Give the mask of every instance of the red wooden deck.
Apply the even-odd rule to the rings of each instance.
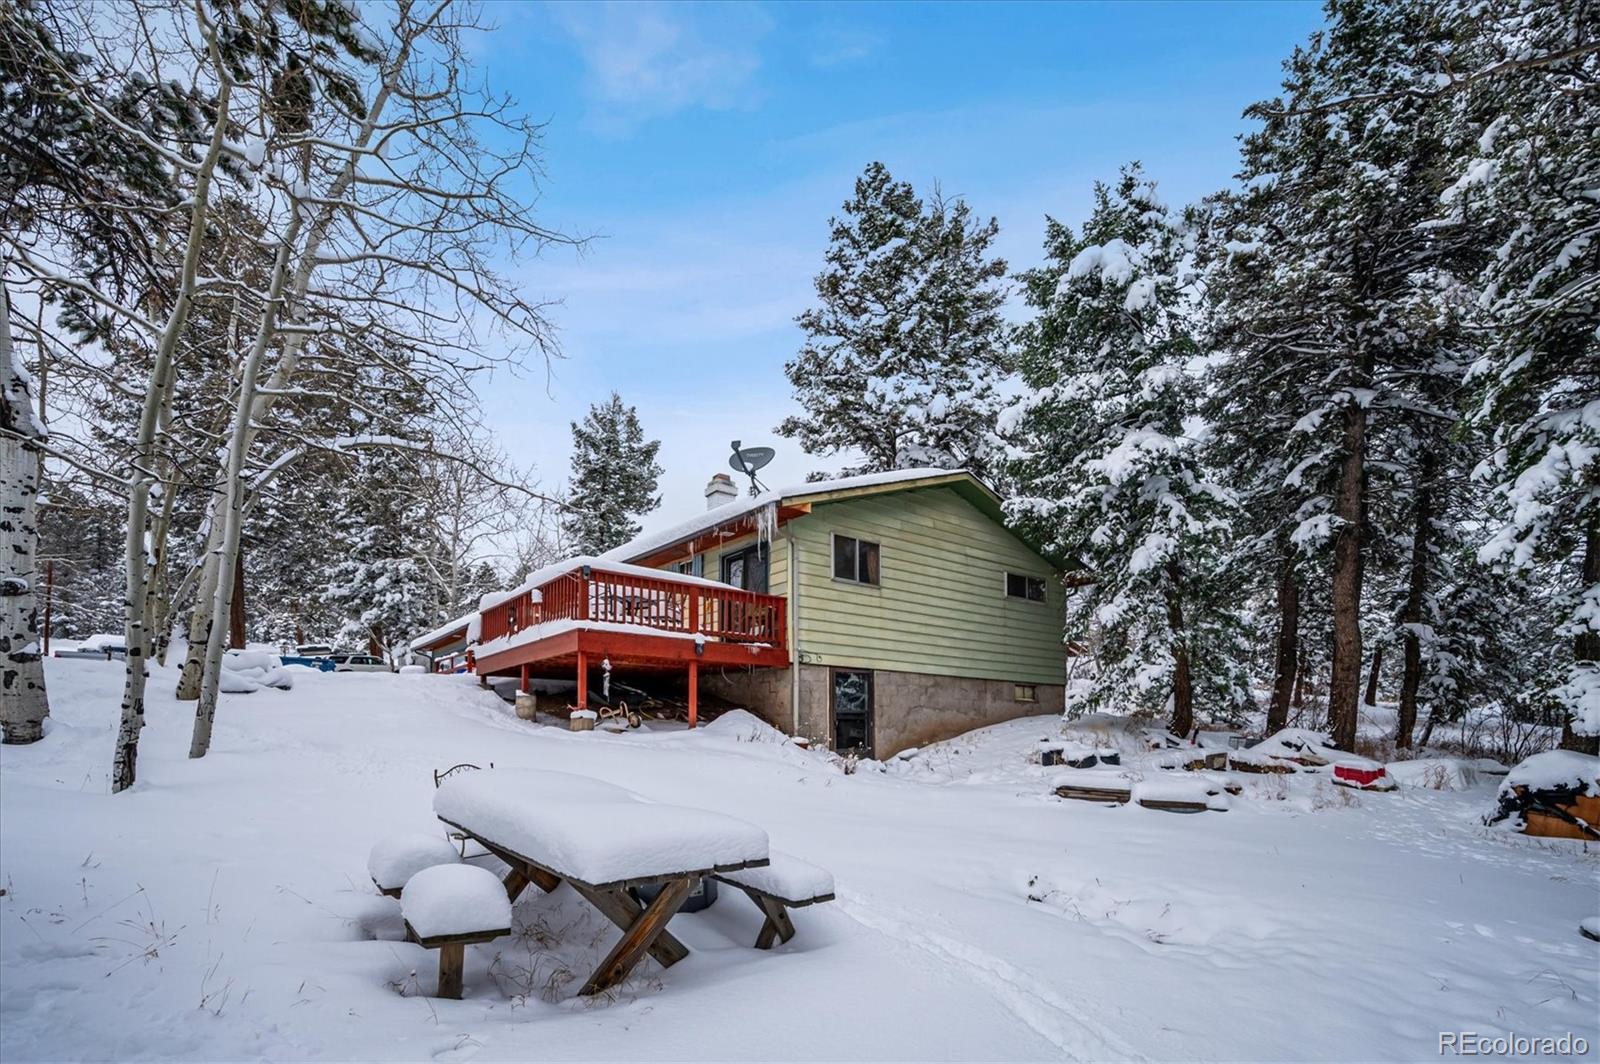
[[[592,565],[575,565],[571,570],[482,612],[477,671],[483,675],[520,675],[525,685],[530,677],[577,677],[577,707],[587,707],[587,671],[601,660],[609,660],[614,668],[686,670],[689,680],[690,724],[695,722],[699,667],[788,667],[786,602],[784,598],[734,588],[643,576]],[[549,633],[503,649],[490,649],[490,641],[562,620]]]

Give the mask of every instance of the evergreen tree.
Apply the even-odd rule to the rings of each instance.
[[[379,447],[355,452],[334,507],[338,555],[329,572],[323,599],[343,620],[337,637],[344,646],[363,647],[400,665],[411,639],[446,620],[428,581],[424,560],[436,549],[431,536],[434,526],[426,510],[428,495],[417,456],[408,450]],[[364,428],[370,437],[416,437],[425,410],[420,389],[403,378],[391,393],[375,373],[364,390],[377,415]]]
[[[452,616],[460,616],[466,613],[476,611],[483,596],[499,590],[507,585],[500,573],[487,561],[479,561],[472,569],[470,577],[459,600],[453,604]]]
[[[1470,373],[1479,394],[1474,416],[1493,431],[1492,449],[1480,470],[1498,499],[1497,526],[1480,553],[1484,561],[1523,567],[1552,561],[1564,569],[1565,635],[1571,641],[1555,655],[1563,674],[1556,692],[1571,721],[1565,743],[1594,752],[1600,743],[1600,461],[1600,312],[1600,135],[1600,55],[1594,11],[1584,4],[1526,4],[1500,0],[1487,4],[1452,4],[1447,9],[1456,24],[1470,29],[1456,69],[1494,71],[1446,97],[1463,149],[1454,182],[1446,192],[1450,220],[1492,241],[1480,282],[1489,343]]]
[[[1179,226],[1136,164],[1125,169],[1115,187],[1096,186],[1096,206],[1080,237],[1051,219],[1045,246],[1050,265],[1021,276],[1037,316],[1021,330],[1019,363],[1029,394],[1013,425],[1023,457],[1012,468],[1019,492],[1006,506],[1011,519],[1062,554],[1076,557],[1089,578],[1069,613],[1067,638],[1078,642],[1096,633],[1101,667],[1086,696],[1094,708],[1168,707],[1173,732],[1191,732],[1197,703],[1213,711],[1234,711],[1246,701],[1239,619],[1222,595],[1218,562],[1228,538],[1232,505],[1227,492],[1211,480],[1200,461],[1197,377],[1188,368],[1196,355],[1179,268],[1185,249]]]
[[[861,456],[843,475],[924,466],[967,468],[984,477],[994,474],[995,380],[1004,365],[1004,261],[989,255],[998,223],[975,219],[966,204],[936,195],[926,207],[908,183],[895,181],[882,163],[873,162],[856,181],[854,197],[843,205],[843,216],[832,219],[827,265],[814,281],[819,304],[796,318],[807,338],[801,352],[784,367],[804,414],[784,419],[776,431],[798,440],[808,454]]]
[[[635,408],[625,404],[615,391],[606,401],[592,405],[582,423],[572,422],[573,452],[567,511],[562,520],[562,530],[578,554],[599,555],[637,536],[641,527],[636,518],[658,507],[657,481],[663,471],[656,461],[661,442],[646,439]]]
[[[1447,44],[1423,5],[1339,0],[1329,5],[1330,23],[1285,63],[1284,95],[1249,109],[1264,125],[1245,139],[1241,186],[1219,235],[1222,267],[1208,279],[1221,335],[1235,340],[1221,384],[1225,395],[1246,397],[1240,410],[1222,412],[1241,438],[1254,438],[1262,452],[1278,451],[1288,495],[1279,511],[1295,515],[1289,542],[1302,552],[1329,554],[1333,647],[1329,700],[1330,728],[1335,744],[1348,750],[1354,742],[1365,660],[1361,627],[1366,569],[1376,541],[1369,485],[1393,411],[1414,403],[1408,384],[1437,363],[1437,342],[1429,325],[1430,301],[1419,297],[1417,280],[1439,262],[1438,238],[1426,224],[1436,213],[1441,148],[1426,120],[1430,103],[1415,94],[1419,72],[1446,66],[1440,54]],[[1248,420],[1265,403],[1289,429],[1279,438]]]

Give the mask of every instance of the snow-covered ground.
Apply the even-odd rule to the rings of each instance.
[[[1493,779],[1446,791],[1408,785],[1391,794],[1350,793],[1309,777],[1250,779],[1227,813],[1175,814],[1056,800],[1028,754],[1058,723],[1044,718],[998,726],[856,775],[754,729],[575,734],[516,721],[509,706],[460,677],[296,672],[294,690],[224,696],[209,757],[187,761],[191,708],[171,701],[174,673],[157,669],[135,790],[106,794],[121,663],[48,661],[54,717],[44,743],[0,752],[0,1058],[658,1059],[1434,1058],[1440,1031],[1580,1035],[1600,1046],[1600,948],[1577,931],[1600,907],[1600,863],[1580,843],[1536,840],[1480,825],[1494,798]],[[397,903],[378,897],[365,870],[371,844],[396,831],[434,831],[432,770],[460,762],[558,770],[603,779],[655,800],[725,812],[764,827],[774,846],[834,872],[839,901],[796,912],[797,938],[769,953],[751,949],[761,918],[737,893],[672,924],[693,955],[666,973],[647,960],[619,993],[593,1001],[574,994],[616,933],[568,890],[523,895],[513,937],[468,949],[464,1001],[430,999],[437,956],[398,940]],[[1462,773],[1412,774],[1462,784]]]

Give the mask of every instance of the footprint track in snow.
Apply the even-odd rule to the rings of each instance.
[[[933,931],[925,924],[918,924],[886,914],[863,895],[841,891],[837,902],[843,913],[862,925],[960,967],[989,991],[998,1003],[1073,1060],[1119,1059],[1130,1060],[1148,1059],[1106,1027],[1043,982],[1005,960],[967,942]]]

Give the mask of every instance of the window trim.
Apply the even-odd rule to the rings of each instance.
[[[1028,704],[1038,704],[1038,684],[1013,682],[1013,702]]]
[[[1047,605],[1049,600],[1048,579],[1042,576],[1009,570],[1003,570],[1002,577],[1002,587],[1003,597],[1008,600],[1030,603],[1036,605]],[[1037,581],[1041,589],[1041,596],[1037,599],[1027,595],[1018,596],[1011,593],[1010,578],[1014,576],[1026,581]]]
[[[830,532],[830,546],[829,553],[830,575],[834,582],[847,584],[859,587],[876,589],[882,587],[882,541],[867,540],[860,536],[837,532]],[[856,565],[857,579],[838,575],[836,566],[837,552],[836,542],[841,538],[850,540],[856,543]],[[861,565],[860,544],[867,543],[876,548],[879,566],[877,582],[869,582],[859,579]]]
[[[828,666],[828,732],[827,741],[829,748],[833,748],[837,734],[838,719],[837,702],[837,674],[842,673],[862,674],[866,679],[867,708],[864,714],[866,741],[862,749],[863,755],[870,758],[876,756],[876,674],[874,669],[855,666]]]
[[[737,559],[743,558],[747,575],[753,562],[763,569],[763,583],[767,585],[767,591],[755,593],[771,594],[771,556],[770,545],[759,540],[737,549],[725,550],[718,557],[719,582],[727,584],[729,575],[729,563]]]

